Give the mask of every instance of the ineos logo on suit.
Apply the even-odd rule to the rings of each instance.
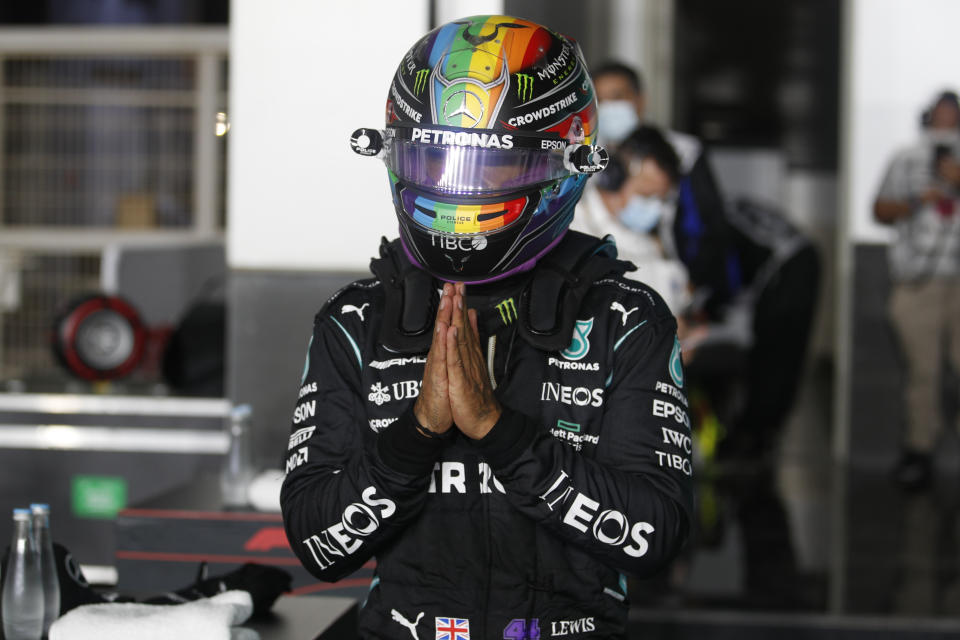
[[[336,563],[336,557],[344,557],[354,554],[363,544],[363,539],[370,535],[378,529],[381,522],[394,514],[396,510],[396,504],[389,498],[376,498],[377,489],[371,485],[362,491],[361,502],[350,503],[344,510],[340,521],[317,534],[311,536],[301,541],[309,550],[319,569],[325,569]],[[374,508],[379,509],[379,514],[375,513]]]

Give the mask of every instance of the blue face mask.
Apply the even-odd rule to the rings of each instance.
[[[598,140],[600,144],[615,146],[619,145],[640,123],[634,104],[627,100],[609,100],[598,103]]]
[[[657,197],[634,195],[619,214],[620,222],[632,231],[640,233],[648,233],[656,227],[662,216],[666,203],[661,199]]]

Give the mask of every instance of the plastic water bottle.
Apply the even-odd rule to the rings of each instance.
[[[59,617],[60,609],[60,589],[49,523],[50,511],[49,505],[36,503],[30,505],[33,523],[33,530],[40,556],[44,609],[42,634],[45,639],[48,635],[51,624]]]
[[[13,533],[7,565],[7,573],[2,595],[3,611],[3,627],[6,640],[40,640],[43,628],[43,610],[44,606],[39,552],[32,531],[32,517],[29,509],[13,509]]]
[[[231,411],[227,426],[227,431],[229,442],[229,449],[224,460],[221,472],[221,493],[224,506],[230,508],[237,508],[246,506],[250,503],[246,494],[253,475],[252,462],[252,453],[250,449],[250,424],[253,409],[247,404],[235,406]]]

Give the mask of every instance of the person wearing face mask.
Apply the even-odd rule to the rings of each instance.
[[[729,363],[734,357],[707,358],[707,347],[723,346],[725,352],[735,351],[741,360],[742,400],[728,410],[727,437],[719,443],[718,456],[731,460],[731,468],[764,468],[771,462],[778,435],[793,404],[804,363],[818,288],[819,263],[815,248],[780,212],[768,206],[744,200],[727,203],[714,179],[704,146],[695,136],[668,130],[664,135],[679,157],[679,176],[675,190],[675,207],[659,226],[661,244],[685,269],[693,296],[685,325],[684,352],[703,366],[708,360]],[[608,62],[593,69],[602,144],[615,149],[626,144],[632,130],[644,126],[646,94],[642,78],[633,68],[618,62]]]
[[[615,61],[609,61],[592,70],[598,101],[598,115],[604,126],[598,137],[608,149],[613,150],[635,130],[639,127],[643,119],[645,108],[645,99],[644,82],[639,73],[626,65]]]
[[[616,242],[619,256],[634,263],[639,269],[627,276],[643,281],[660,293],[674,314],[681,318],[690,303],[689,282],[684,266],[671,255],[668,230],[676,205],[676,188],[679,178],[679,158],[670,144],[656,127],[641,126],[621,142],[617,155],[612,159],[605,173],[597,176],[588,183],[577,209],[571,228],[599,236],[611,234]]]
[[[663,135],[678,155],[679,173],[676,183],[676,210],[670,221],[670,235],[675,257],[683,263],[692,284],[711,318],[718,319],[722,314],[722,309],[735,295],[742,283],[736,270],[726,266],[733,260],[732,235],[724,215],[724,200],[713,174],[703,144],[695,136],[667,129]],[[646,91],[642,75],[629,66],[617,61],[608,61],[595,68],[593,74],[598,102],[598,117],[602,124],[598,138],[607,148],[616,150],[633,131],[645,123]]]
[[[932,479],[932,452],[941,429],[940,400],[940,375],[941,355],[946,345],[953,369],[960,369],[960,220],[957,214],[960,196],[960,101],[954,91],[943,91],[921,117],[923,132],[918,142],[897,152],[889,163],[874,204],[874,217],[878,222],[893,226],[895,234],[888,255],[892,284],[889,313],[907,363],[906,426],[896,478],[907,489],[925,488]]]

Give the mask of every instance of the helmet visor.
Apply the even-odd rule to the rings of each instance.
[[[403,181],[423,189],[454,195],[500,195],[542,184],[572,175],[564,162],[564,152],[566,141],[558,137],[528,136],[502,132],[394,127],[395,134],[388,144],[384,158],[388,167]]]

